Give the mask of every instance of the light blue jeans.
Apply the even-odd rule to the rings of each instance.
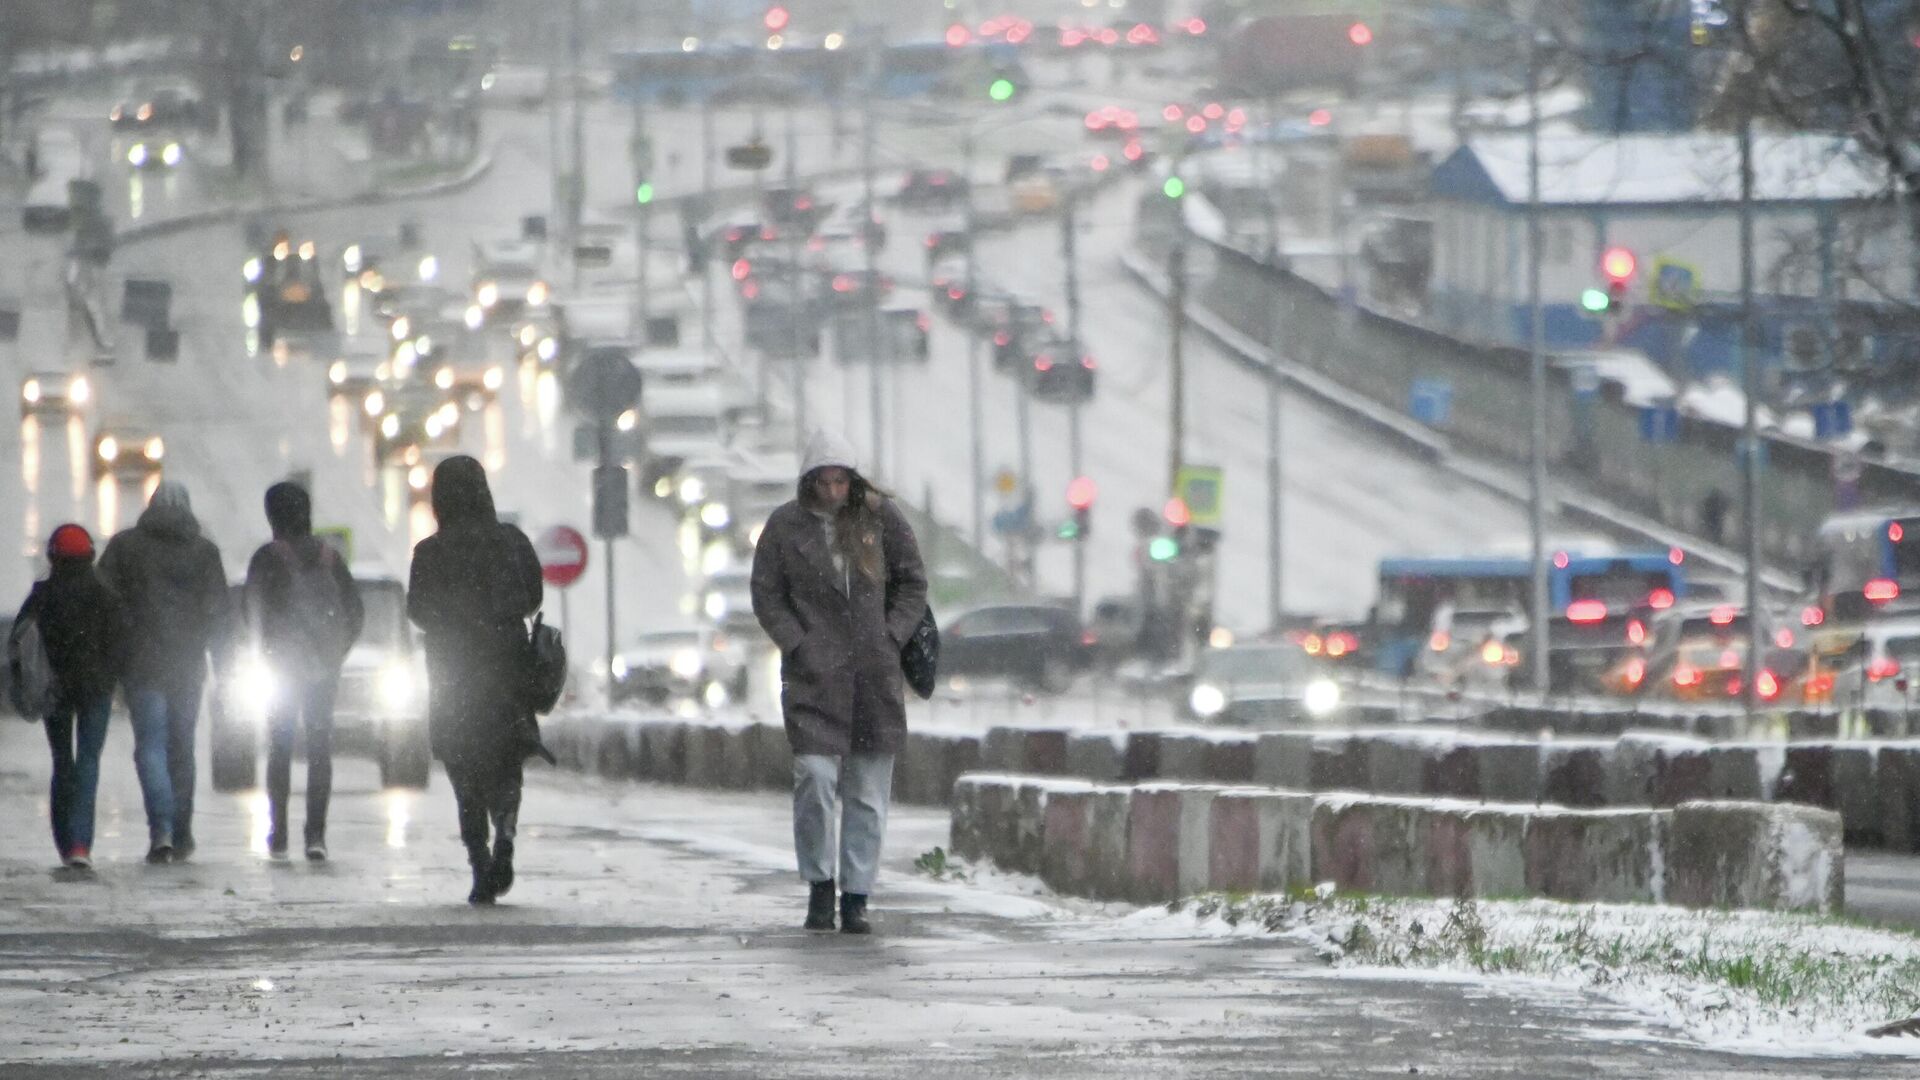
[[[189,844],[192,840],[191,828],[196,780],[194,745],[202,688],[168,690],[150,686],[128,686],[125,693],[135,738],[134,758],[149,824],[150,846]]]
[[[794,834],[799,873],[809,884],[837,879],[840,893],[870,894],[876,881],[890,797],[894,760],[893,754],[855,753],[842,757],[827,755],[795,755],[793,767]]]

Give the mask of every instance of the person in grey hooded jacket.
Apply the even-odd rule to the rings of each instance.
[[[867,902],[875,881],[890,795],[894,755],[905,745],[906,719],[901,653],[926,609],[927,581],[913,531],[893,502],[859,474],[851,447],[831,434],[818,433],[807,447],[796,498],[771,513],[755,549],[750,583],[755,616],[781,652],[782,709],[794,760],[794,830],[799,869],[811,887],[807,929],[833,929],[837,877],[841,931],[868,933]]]
[[[100,559],[99,574],[127,605],[129,626],[126,667],[122,681],[135,739],[135,761],[149,825],[149,863],[187,858],[193,852],[192,819],[195,783],[194,739],[210,649],[219,649],[232,630],[226,577],[218,547],[202,534],[184,485],[163,480],[134,527],[113,536]]]

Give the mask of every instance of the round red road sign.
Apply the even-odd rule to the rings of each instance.
[[[565,526],[553,526],[543,531],[536,540],[535,548],[541,564],[543,580],[549,585],[562,588],[569,586],[579,579],[585,571],[588,560],[588,545],[584,536],[575,529]]]

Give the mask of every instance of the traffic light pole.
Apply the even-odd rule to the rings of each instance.
[[[614,536],[608,530],[602,530],[605,564],[606,645],[606,664],[610,679],[614,659],[617,653],[616,584]],[[613,451],[611,433],[612,425],[603,419],[599,422],[597,431],[598,451],[598,462],[601,469],[620,466]]]
[[[650,177],[652,166],[652,155],[646,132],[644,101],[636,97],[632,112],[632,155],[634,168],[635,210],[635,236],[637,260],[636,296],[640,342],[646,344],[650,312],[648,271],[649,257],[649,230],[652,194]]]
[[[979,336],[973,320],[968,319],[968,352],[969,427],[972,477],[971,494],[971,541],[976,552],[984,551],[984,460]],[[963,178],[966,182],[964,208],[966,233],[971,239],[976,233],[976,217],[971,182],[974,153],[974,134],[969,125],[963,133]],[[965,293],[969,305],[978,305],[976,258],[968,254]]]
[[[870,346],[869,367],[870,428],[871,432],[870,466],[874,475],[885,475],[882,386],[882,360],[883,346],[879,308],[880,296],[876,246],[872,232],[875,198],[873,94],[869,92],[862,95],[861,163],[864,203],[861,225],[868,290],[867,333]],[[866,60],[870,80],[878,54],[870,52]]]
[[[1076,237],[1077,229],[1076,214],[1080,192],[1077,187],[1069,192],[1062,217],[1062,252],[1065,271],[1065,288],[1068,335],[1074,354],[1071,359],[1077,363],[1081,346],[1081,308],[1077,264]],[[1083,614],[1085,610],[1086,564],[1086,544],[1088,539],[1084,530],[1077,530],[1072,543],[1072,573],[1075,614]],[[1077,399],[1069,406],[1069,443],[1070,475],[1076,479],[1084,475],[1083,455],[1082,406]]]
[[[1169,493],[1175,490],[1183,463],[1185,410],[1184,341],[1186,310],[1188,239],[1184,210],[1177,199],[1174,206],[1176,220],[1174,245],[1168,259],[1170,336],[1169,341],[1169,432],[1167,489]]]
[[[1738,221],[1740,268],[1740,317],[1738,342],[1744,401],[1741,480],[1743,489],[1746,560],[1744,580],[1748,618],[1748,641],[1743,699],[1749,728],[1761,699],[1758,677],[1761,671],[1765,638],[1760,611],[1761,510],[1760,463],[1757,427],[1757,399],[1760,388],[1753,318],[1754,250],[1752,119],[1750,108],[1743,107],[1738,137],[1740,195]],[[1742,94],[1741,101],[1750,101],[1750,96]]]
[[[1549,629],[1550,611],[1545,526],[1545,501],[1547,497],[1546,363],[1544,313],[1541,297],[1543,241],[1540,213],[1540,129],[1538,29],[1527,23],[1526,65],[1528,169],[1528,200],[1526,222],[1528,258],[1528,296],[1530,316],[1530,397],[1529,528],[1531,552],[1530,665],[1534,689],[1544,695],[1550,686]]]

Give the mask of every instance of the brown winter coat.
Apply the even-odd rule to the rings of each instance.
[[[873,581],[851,566],[843,577],[835,571],[823,523],[797,501],[790,501],[770,515],[755,550],[751,579],[753,611],[781,653],[782,702],[786,729],[794,754],[844,755],[852,751],[897,753],[905,743],[906,719],[900,651],[921,620],[926,604],[927,582],[917,543],[905,518],[890,501],[879,500],[886,581]]]

